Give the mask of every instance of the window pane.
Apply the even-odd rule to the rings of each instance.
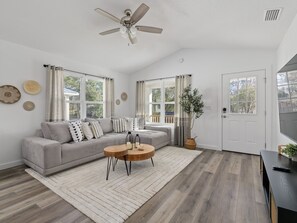
[[[238,80],[238,95],[239,101],[244,101],[242,102],[246,101],[247,97],[246,82],[246,78],[242,78]]]
[[[292,110],[292,105],[291,100],[279,100],[279,112],[282,113],[292,112],[293,108]]]
[[[165,123],[174,123],[174,109],[175,105],[173,104],[165,104]]]
[[[87,104],[86,107],[86,117],[89,118],[102,118],[103,116],[103,105],[101,104]]]
[[[283,85],[285,86],[279,86],[278,89],[278,98],[281,99],[286,99],[290,97],[289,90],[287,85]]]
[[[296,98],[297,96],[297,85],[295,84],[293,85],[289,85],[289,87],[291,94],[291,98]]]
[[[87,79],[86,82],[86,101],[103,101],[103,82],[98,80]]]
[[[159,123],[160,122],[161,106],[160,104],[150,104],[149,109],[150,110],[149,113],[149,121],[151,122],[155,122]]]
[[[246,86],[247,100],[248,101],[255,102],[252,104],[255,104],[256,98],[256,77],[251,77],[247,78]],[[247,113],[249,113],[248,111]]]
[[[174,102],[175,100],[175,87],[166,87],[165,90],[165,102]]]
[[[247,110],[246,107],[246,102],[239,102],[238,105],[238,113],[247,113],[246,110]]]
[[[80,119],[81,115],[80,117],[80,104],[78,103],[66,103],[66,117],[69,121],[70,120]]]
[[[297,71],[291,71],[287,73],[288,75],[288,79],[290,84],[292,84],[297,83]]]
[[[152,89],[152,102],[161,102],[161,89],[159,88],[156,88]]]
[[[277,76],[277,84],[279,85],[283,85],[288,83],[287,78],[287,77],[286,73],[278,73]]]
[[[297,99],[292,99],[291,104],[292,102],[292,111],[295,112],[297,111]]]
[[[64,79],[64,92],[65,98],[66,100],[75,101],[79,101],[80,99],[80,83],[81,79],[78,77],[69,76],[65,76]]]

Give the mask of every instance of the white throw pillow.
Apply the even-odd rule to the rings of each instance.
[[[102,128],[99,123],[98,121],[92,121],[91,123],[90,121],[91,129],[92,131],[94,136],[96,139],[99,138],[104,135]]]
[[[133,131],[134,129],[134,118],[127,118],[129,117],[125,118],[126,122],[126,130],[129,131]]]
[[[127,128],[126,127],[126,120],[121,118],[119,119],[114,119],[113,122],[113,128],[114,132],[118,133],[125,132]]]
[[[93,138],[94,138],[93,132],[92,131],[89,125],[89,122],[83,122],[82,125],[82,129],[83,133],[88,140],[89,140]]]
[[[74,121],[69,123],[69,129],[74,142],[79,142],[83,140],[84,139],[84,135],[81,128],[82,124],[82,123],[79,119],[78,121]]]

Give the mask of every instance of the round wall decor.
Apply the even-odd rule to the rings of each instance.
[[[24,91],[29,94],[34,95],[38,94],[39,92],[40,94],[41,88],[40,84],[36,81],[32,80],[27,80],[29,81],[25,81],[23,85]]]
[[[121,99],[124,101],[126,101],[128,97],[127,93],[125,92],[124,91],[121,95]]]
[[[116,101],[116,105],[120,105],[120,100],[118,98]]]
[[[19,90],[15,87],[11,85],[2,85],[4,86],[0,86],[0,102],[2,102],[6,104],[13,104],[19,101],[21,97],[21,94]]]
[[[29,111],[31,111],[35,109],[35,104],[31,101],[27,101],[25,102],[24,102],[23,106],[24,110]]]

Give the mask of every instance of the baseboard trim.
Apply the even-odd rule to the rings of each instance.
[[[13,167],[18,166],[23,164],[23,161],[21,160],[17,160],[15,161],[14,161],[6,163],[0,164],[0,170],[7,169]]]
[[[198,144],[198,146],[197,144],[198,148],[208,149],[221,151],[221,150],[218,146],[203,144]]]

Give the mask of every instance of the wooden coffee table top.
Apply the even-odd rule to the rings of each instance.
[[[146,144],[141,144],[141,149],[143,149],[143,151],[141,151],[135,148],[132,150],[128,150],[128,155],[127,153],[126,160],[129,161],[139,161],[149,159],[153,157],[155,153],[155,149],[154,146]],[[116,155],[117,158],[123,160],[124,158],[125,157]]]
[[[123,145],[119,145],[109,146],[105,148],[104,149],[104,155],[108,157],[124,156],[128,154],[128,152],[127,148],[125,144],[121,144]]]

